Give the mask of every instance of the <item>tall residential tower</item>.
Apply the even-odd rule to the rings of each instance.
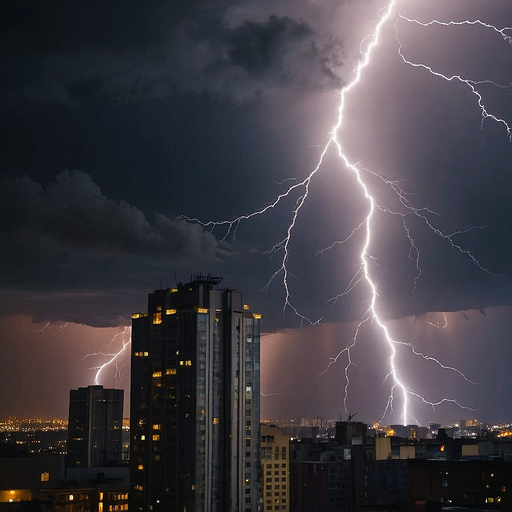
[[[260,315],[251,313],[243,303],[241,292],[219,288],[220,278],[197,275],[190,283],[173,289],[158,290],[148,295],[148,313],[134,314],[132,323],[131,394],[131,512],[145,511],[206,512],[257,512],[261,506],[259,453],[260,445],[259,419],[260,391],[259,372],[260,350]]]
[[[76,467],[117,466],[121,463],[122,455],[122,439],[123,403],[124,391],[120,389],[105,389],[100,385],[92,385],[85,388],[70,391],[68,434],[67,467]]]

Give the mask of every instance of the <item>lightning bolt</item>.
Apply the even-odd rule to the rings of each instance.
[[[47,322],[42,328],[31,331],[39,336],[40,334],[43,339],[46,336],[56,337],[58,335],[67,327],[68,323],[68,322],[63,323],[65,324],[57,325],[58,329],[56,332],[49,334],[47,332],[49,328],[53,325],[49,322]]]
[[[316,253],[319,255],[349,241],[357,232],[364,231],[364,238],[359,254],[359,268],[343,291],[326,302],[332,304],[362,283],[368,290],[368,305],[349,342],[336,356],[331,358],[323,374],[343,356],[347,359],[344,371],[344,408],[347,413],[347,400],[350,382],[349,373],[353,364],[351,352],[358,340],[362,327],[369,323],[376,327],[388,352],[388,369],[385,381],[390,381],[390,393],[380,421],[382,422],[389,411],[393,411],[394,402],[400,395],[401,405],[400,418],[406,426],[409,416],[409,399],[414,398],[433,408],[445,403],[452,403],[463,409],[474,410],[449,397],[436,401],[428,400],[405,384],[398,367],[398,351],[409,350],[414,356],[457,374],[467,382],[474,384],[461,371],[415,349],[412,343],[397,340],[392,337],[379,311],[379,294],[371,266],[376,262],[370,251],[374,216],[377,211],[400,217],[410,246],[409,258],[416,264],[416,274],[413,280],[414,292],[421,274],[420,253],[408,225],[408,218],[418,218],[425,226],[483,271],[494,275],[489,269],[485,268],[473,253],[463,248],[456,240],[457,235],[484,226],[472,226],[468,229],[449,233],[437,228],[433,219],[439,214],[428,208],[417,208],[409,199],[399,182],[386,179],[379,174],[356,163],[350,161],[344,150],[338,135],[343,124],[347,96],[357,87],[365,70],[370,64],[375,48],[379,46],[383,27],[394,20],[395,37],[398,47],[397,51],[403,63],[409,66],[422,69],[441,79],[450,82],[457,81],[467,86],[476,99],[482,118],[482,126],[485,119],[490,119],[503,126],[509,139],[512,139],[511,128],[506,121],[486,108],[483,97],[477,89],[480,84],[489,84],[503,88],[510,87],[486,80],[479,81],[457,75],[446,76],[427,64],[414,62],[407,58],[399,37],[399,21],[426,27],[432,25],[449,26],[458,25],[479,26],[494,32],[506,42],[512,44],[512,37],[507,34],[512,28],[499,28],[479,21],[441,22],[434,20],[426,24],[398,13],[398,0],[392,0],[381,10],[373,33],[362,41],[360,49],[361,58],[354,71],[353,79],[341,89],[336,123],[329,133],[328,141],[321,152],[316,166],[304,180],[294,182],[267,205],[252,212],[229,220],[204,222],[198,219],[182,216],[185,220],[199,224],[209,231],[224,230],[220,240],[225,241],[230,234],[234,236],[240,223],[253,217],[265,214],[293,195],[297,195],[285,236],[267,252],[271,255],[281,254],[280,265],[264,286],[265,291],[275,279],[280,278],[284,291],[283,316],[288,309],[299,317],[301,326],[304,322],[314,325],[322,319],[311,319],[301,313],[293,304],[290,283],[291,274],[288,267],[290,256],[290,244],[299,214],[308,198],[312,181],[321,168],[328,151],[335,150],[343,168],[354,176],[361,194],[361,200],[367,204],[366,215],[344,240],[338,241]],[[403,210],[395,211],[378,203],[368,184],[367,177],[377,178],[393,191]]]
[[[492,113],[487,110],[482,96],[477,89],[477,85],[488,84],[501,88],[510,88],[512,84],[502,85],[490,80],[477,80],[466,78],[456,74],[449,76],[442,73],[423,63],[419,63],[413,62],[406,58],[403,52],[403,48],[398,35],[398,19],[399,19],[425,27],[434,25],[438,25],[447,27],[455,25],[478,25],[494,31],[510,44],[512,44],[512,37],[506,35],[506,32],[512,30],[511,26],[500,29],[492,25],[483,22],[479,20],[471,21],[467,20],[459,22],[441,22],[437,20],[433,20],[427,23],[423,23],[417,20],[408,18],[399,14],[395,27],[395,36],[398,43],[398,52],[404,63],[410,66],[424,69],[433,75],[447,81],[457,81],[467,86],[476,99],[481,112],[482,119],[481,124],[482,128],[485,119],[490,119],[500,124],[505,128],[508,138],[512,143],[512,132],[508,123],[503,119]]]
[[[124,327],[122,332],[116,334],[112,339],[108,346],[109,347],[119,340],[121,341],[121,348],[113,352],[108,352],[98,351],[88,354],[83,357],[83,360],[92,357],[100,357],[107,360],[96,366],[89,368],[89,370],[95,372],[95,380],[94,378],[95,385],[99,385],[100,379],[100,375],[104,369],[110,366],[114,366],[114,377],[116,381],[116,385],[118,388],[123,377],[121,370],[118,363],[120,357],[131,344],[131,327]]]

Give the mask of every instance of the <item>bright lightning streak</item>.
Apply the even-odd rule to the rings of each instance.
[[[395,33],[399,48],[398,52],[404,63],[413,67],[422,68],[426,70],[433,75],[448,81],[458,81],[467,86],[477,99],[477,103],[480,109],[482,118],[482,127],[486,118],[491,119],[505,127],[509,139],[512,143],[512,131],[508,123],[503,119],[487,111],[482,96],[478,91],[476,86],[484,83],[489,83],[497,87],[504,88],[510,87],[511,84],[504,86],[488,80],[479,81],[466,78],[459,75],[448,76],[435,70],[431,67],[425,64],[412,62],[405,57],[401,43],[398,34],[397,23],[395,23]],[[499,29],[491,25],[482,22],[478,20],[474,21],[466,21],[460,22],[444,23],[434,20],[428,23],[424,23],[399,15],[400,19],[426,27],[434,24],[446,26],[455,25],[480,25],[497,32],[508,42],[512,44],[512,38],[503,33],[512,29],[509,27]]]
[[[391,335],[378,310],[378,289],[371,270],[371,263],[376,263],[370,252],[372,237],[372,224],[376,210],[393,215],[401,216],[403,227],[410,245],[409,258],[415,262],[417,271],[413,280],[414,292],[421,274],[419,250],[415,243],[407,223],[409,216],[419,219],[430,230],[472,261],[479,269],[494,275],[489,269],[484,268],[476,256],[456,242],[455,237],[460,234],[483,226],[473,226],[466,230],[447,233],[436,227],[430,219],[439,214],[427,208],[417,208],[410,201],[398,182],[385,179],[380,175],[349,160],[338,137],[343,124],[347,95],[358,85],[365,70],[370,64],[373,52],[380,43],[381,32],[395,13],[394,27],[399,56],[406,65],[426,70],[433,75],[449,82],[458,81],[467,86],[476,98],[483,122],[487,117],[504,126],[508,137],[512,140],[512,130],[505,120],[487,110],[482,96],[476,86],[485,83],[507,88],[490,81],[476,81],[457,75],[447,76],[422,63],[416,63],[406,58],[398,32],[398,24],[400,20],[426,27],[434,24],[446,26],[459,25],[480,26],[496,32],[507,42],[512,44],[512,37],[505,33],[512,28],[499,29],[479,21],[467,21],[446,23],[435,21],[424,23],[406,17],[397,12],[398,0],[391,0],[381,12],[373,34],[364,39],[361,45],[361,59],[356,68],[353,80],[341,89],[337,120],[321,153],[316,168],[302,181],[296,182],[278,196],[269,204],[249,214],[240,216],[232,220],[203,222],[194,218],[182,217],[188,221],[195,222],[212,231],[220,227],[226,229],[221,240],[226,240],[230,233],[235,234],[240,222],[268,212],[294,193],[300,193],[291,212],[291,218],[284,237],[267,252],[272,255],[282,251],[281,264],[266,283],[265,290],[280,275],[285,294],[282,315],[289,309],[300,318],[301,323],[317,324],[321,320],[312,320],[301,314],[292,302],[289,281],[291,275],[288,268],[290,256],[290,242],[300,212],[308,197],[312,180],[321,168],[327,153],[333,147],[346,169],[353,174],[367,205],[367,212],[364,218],[344,240],[335,242],[317,253],[317,256],[349,240],[360,230],[364,231],[364,239],[359,255],[359,268],[343,292],[327,301],[332,303],[346,295],[361,283],[366,283],[369,293],[368,306],[350,341],[335,357],[331,358],[324,373],[344,355],[347,359],[345,370],[344,405],[347,412],[347,399],[350,382],[349,371],[353,364],[351,351],[356,344],[363,325],[370,321],[377,326],[388,352],[388,371],[385,381],[391,379],[391,390],[381,421],[392,407],[397,393],[401,396],[402,402],[400,418],[406,425],[410,413],[408,409],[409,397],[413,397],[434,408],[444,403],[452,403],[461,408],[472,410],[451,397],[435,401],[429,401],[405,384],[398,369],[397,362],[398,349],[408,348],[413,355],[442,368],[456,373],[468,382],[473,383],[461,371],[417,350],[409,343],[395,340]],[[371,175],[380,180],[394,192],[405,212],[397,212],[377,203],[365,180],[366,175]]]
[[[52,324],[48,321],[42,328],[34,330],[33,332],[37,334],[40,334],[43,338],[46,336],[50,336],[55,337],[60,334],[67,327],[68,323],[69,322],[65,322],[64,324],[58,326],[58,330],[54,333],[50,334],[46,333]]]
[[[88,369],[95,372],[95,385],[99,385],[99,380],[101,372],[106,368],[113,365],[115,370],[114,376],[118,387],[122,379],[122,373],[119,366],[118,361],[120,357],[131,344],[131,327],[124,327],[123,331],[115,335],[108,346],[112,345],[120,337],[122,345],[120,349],[115,352],[110,353],[99,351],[85,355],[83,359],[84,360],[89,357],[98,357],[107,358],[106,362]]]
[[[447,313],[443,313],[443,318],[444,322],[442,326],[440,323],[441,322],[432,322],[427,319],[428,320],[425,320],[427,324],[434,327],[438,329],[446,329],[448,325],[448,320],[446,314]]]

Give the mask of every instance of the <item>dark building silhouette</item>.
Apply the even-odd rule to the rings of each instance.
[[[505,510],[512,511],[512,463],[501,460],[423,460],[416,459],[408,461],[409,471],[409,503],[411,512],[422,512],[430,510],[440,510],[442,504],[458,507],[466,507],[482,509]]]
[[[67,467],[74,467],[116,466],[120,464],[122,456],[122,428],[124,392],[120,389],[105,389],[100,384],[70,391],[69,417],[68,432]]]
[[[259,362],[260,315],[250,313],[248,306],[243,305],[241,293],[230,289],[219,289],[220,278],[197,276],[190,283],[173,289],[158,290],[148,295],[148,313],[134,314],[132,319],[131,408],[131,511],[222,512],[256,512],[260,504]]]
[[[335,439],[337,443],[341,445],[362,444],[365,442],[367,435],[367,425],[362,422],[344,421],[336,422],[336,434]]]
[[[354,490],[354,470],[351,458],[352,448],[326,442],[317,442],[313,440],[304,438],[301,442],[293,441],[290,445],[291,452],[290,475],[290,512],[327,512],[342,511],[347,512],[355,509]]]
[[[128,512],[129,474],[129,467],[117,467],[65,468],[64,456],[59,454],[43,455],[11,455],[0,458],[0,512]]]

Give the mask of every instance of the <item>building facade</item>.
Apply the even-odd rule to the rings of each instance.
[[[70,391],[68,434],[67,467],[76,467],[116,466],[120,464],[122,456],[122,435],[124,391],[120,389],[105,389],[100,384]]]
[[[278,511],[290,512],[289,477],[289,436],[281,433],[281,429],[277,427],[268,425],[261,425],[261,458],[262,476],[263,506],[262,510],[266,512],[273,512]]]
[[[219,288],[220,278],[197,276],[189,283],[173,289],[158,290],[148,295],[148,313],[133,314],[132,321],[131,396],[131,491],[131,511],[222,512],[255,512],[260,510],[261,500],[259,454],[260,449],[259,412],[260,315],[250,313],[248,306],[243,305],[241,292]]]

